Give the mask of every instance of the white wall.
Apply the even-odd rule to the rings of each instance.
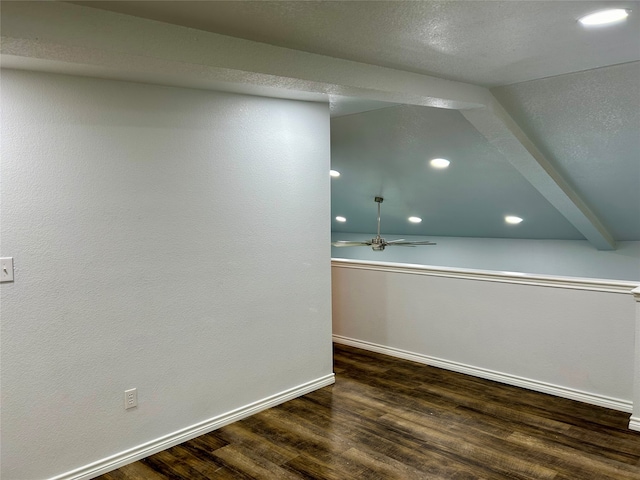
[[[333,268],[333,332],[337,340],[414,360],[512,384],[630,412],[633,399],[635,303],[631,292],[637,282],[592,282],[576,279],[538,278],[484,273],[441,271],[427,267],[395,265],[379,266],[335,260]]]
[[[327,105],[101,80],[3,70],[2,75],[2,255],[15,258],[15,283],[2,283],[2,479],[40,479],[58,475],[287,390],[331,375],[329,228],[329,114]],[[124,411],[123,391],[137,387],[139,407]]]
[[[616,251],[598,251],[588,241],[560,240],[541,240],[435,237],[421,237],[403,236],[408,240],[427,239],[437,242],[437,246],[408,248],[398,247],[391,247],[382,252],[376,252],[364,247],[332,248],[332,257],[339,258],[466,268],[539,274],[640,281],[640,241],[618,242]],[[376,234],[360,234],[332,233],[332,240],[359,240],[370,239]],[[387,241],[399,237],[387,235]]]

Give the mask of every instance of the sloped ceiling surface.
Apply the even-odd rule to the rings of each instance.
[[[640,240],[640,62],[626,64],[533,81],[494,89],[495,95],[527,133],[555,164],[565,178],[569,179],[578,193],[605,222],[617,240]]]
[[[382,232],[386,234],[531,238],[582,239],[580,233],[536,190],[519,173],[458,111],[416,106],[400,106],[332,119],[331,127],[332,167],[341,172],[341,176],[332,180],[332,229],[338,232],[376,232],[377,207],[372,197],[379,195],[385,199],[382,205]],[[429,159],[448,158],[452,163],[447,169],[437,170],[429,165]],[[504,223],[504,215],[517,215],[528,219],[518,227]],[[424,219],[420,224],[407,223],[410,215]],[[335,221],[337,215],[347,217],[346,224]]]
[[[460,82],[465,92],[473,85],[488,87],[526,139],[511,135],[526,144],[528,140],[572,190],[564,196],[563,205],[513,165],[520,165],[483,136],[481,126],[467,112],[383,103],[380,97],[331,98],[333,165],[343,176],[332,180],[332,214],[348,217],[345,224],[332,223],[336,232],[375,232],[376,206],[372,197],[383,195],[383,231],[406,236],[410,234],[510,238],[581,239],[592,225],[604,226],[604,248],[615,248],[615,240],[640,240],[640,1],[522,1],[321,2],[315,1],[270,2],[113,1],[65,2],[65,6],[97,12],[103,9],[162,22],[325,56],[323,65],[336,58],[353,61],[352,68],[368,64]],[[576,21],[583,14],[610,7],[631,9],[629,19],[616,25],[587,29]],[[447,157],[452,165],[444,171],[431,170],[426,163],[432,157]],[[522,216],[526,221],[515,227],[504,224],[506,214]],[[587,228],[571,216],[586,205]],[[421,216],[424,221],[417,225],[406,222],[409,215]],[[531,165],[540,169],[539,159],[531,154]]]

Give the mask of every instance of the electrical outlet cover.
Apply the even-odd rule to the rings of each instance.
[[[125,391],[125,409],[129,409],[132,408],[137,407],[137,390],[138,389],[134,388]]]

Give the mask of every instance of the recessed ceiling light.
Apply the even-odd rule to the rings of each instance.
[[[330,170],[330,176],[333,177],[338,177],[340,176],[340,172],[339,172],[335,170]]]
[[[446,168],[450,165],[450,161],[447,160],[442,158],[435,158],[437,159],[432,159],[430,162],[431,166],[435,168],[442,169]]]
[[[421,223],[422,221],[422,219],[418,217],[412,216],[408,218],[408,221],[412,223]]]
[[[342,216],[336,216],[335,219],[336,221],[341,222],[346,222],[346,218]]]
[[[630,11],[623,9],[608,9],[589,14],[580,18],[579,22],[584,25],[589,26],[601,25],[608,24],[624,20],[628,17]]]
[[[518,224],[522,222],[523,220],[522,218],[515,216],[505,216],[505,222],[511,224]]]

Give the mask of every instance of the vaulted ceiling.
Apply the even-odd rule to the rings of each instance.
[[[383,231],[394,234],[513,238],[588,239],[598,248],[615,248],[615,241],[640,240],[640,2],[580,1],[269,2],[93,1],[71,3],[83,11],[101,9],[126,15],[106,16],[102,20],[126,22],[127,15],[185,27],[184,32],[205,31],[260,43],[229,43],[241,53],[215,65],[256,72],[242,77],[218,73],[216,79],[229,83],[252,83],[264,89],[248,93],[271,94],[274,83],[289,90],[281,96],[331,102],[332,167],[342,173],[332,181],[332,214],[347,217],[345,224],[333,221],[332,228],[340,232],[372,233],[376,227],[375,195],[383,195]],[[152,71],[122,73],[124,62],[110,61],[77,60],[81,46],[56,56],[60,33],[51,32],[50,53],[43,54],[42,37],[33,34],[28,49],[19,28],[29,28],[23,6],[9,26],[11,41],[3,49],[3,66],[32,69],[37,59],[41,69],[56,71],[51,62],[76,64],[75,73],[147,81]],[[605,27],[587,28],[576,22],[583,14],[613,6],[632,10],[627,21]],[[183,81],[158,70],[154,78],[161,83],[204,87],[207,79],[185,69]],[[184,41],[184,58],[194,56],[189,65],[206,65],[222,52],[211,49],[198,60]],[[447,170],[433,170],[427,161],[440,156],[452,161]],[[520,225],[505,225],[504,216],[510,214],[525,218]],[[401,94],[389,93],[388,82],[396,83]],[[407,222],[409,215],[423,218],[419,225]],[[123,51],[121,34],[113,49]],[[189,34],[190,41],[210,38]],[[172,51],[180,42],[166,43]],[[154,50],[151,38],[146,50]],[[281,48],[269,51],[266,44]]]
[[[371,193],[385,197],[382,207],[382,228],[384,232],[403,235],[463,236],[544,239],[584,239],[583,235],[509,161],[509,157],[498,150],[458,111],[406,105],[332,118],[332,167],[343,175],[332,180],[333,227],[336,232],[370,232],[376,229],[376,206]],[[624,64],[493,88],[494,95],[533,142],[618,241],[640,239],[640,62]],[[452,162],[446,170],[433,169],[428,162],[432,158],[446,158]],[[520,225],[511,225],[504,222],[505,215],[515,215],[525,219]],[[408,222],[408,216],[419,216],[423,221],[418,225]],[[345,216],[347,223],[336,222],[335,216]]]

